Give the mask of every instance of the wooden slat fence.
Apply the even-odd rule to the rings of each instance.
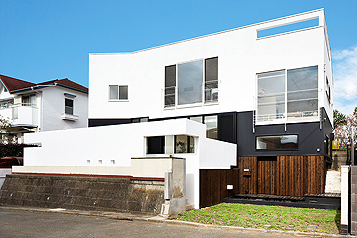
[[[231,196],[238,193],[239,179],[239,170],[233,169],[200,169],[200,208],[205,207],[221,203],[223,198],[226,197]],[[234,185],[232,190],[227,190],[227,185]]]
[[[267,194],[283,196],[303,197],[306,193],[320,194],[324,193],[326,170],[326,164],[323,156],[279,156],[275,157],[238,157],[238,169],[206,169],[200,170],[200,207],[210,206],[222,202],[222,198],[236,194]],[[226,189],[228,184],[234,185],[234,189],[230,191]]]

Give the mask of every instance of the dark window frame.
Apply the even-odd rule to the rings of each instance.
[[[255,151],[298,151],[299,149],[299,134],[271,134],[269,135],[256,135],[255,138]],[[275,137],[277,136],[297,136],[297,148],[285,148],[267,149],[258,149],[257,146],[258,138],[261,137]]]

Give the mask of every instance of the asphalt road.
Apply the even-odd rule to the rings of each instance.
[[[268,233],[226,229],[195,227],[151,222],[119,220],[86,216],[78,215],[58,214],[49,213],[6,210],[0,210],[0,238],[32,237],[44,237],[48,238],[55,237],[143,237],[153,237],[157,238],[164,237],[205,237],[209,238],[222,237],[258,237],[262,238],[293,237],[297,237],[290,234]]]

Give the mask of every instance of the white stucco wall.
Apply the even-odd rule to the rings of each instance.
[[[131,166],[132,158],[149,157],[153,155],[146,155],[146,141],[145,137],[150,136],[179,135],[188,135],[196,137],[195,149],[195,153],[183,154],[174,154],[175,157],[186,158],[186,170],[187,192],[188,203],[196,205],[194,207],[199,207],[199,169],[204,168],[216,168],[218,163],[220,168],[230,168],[231,165],[236,165],[236,145],[206,138],[206,128],[204,124],[184,119],[139,123],[65,130],[51,131],[25,135],[25,143],[42,143],[42,147],[34,148],[25,148],[24,155],[24,166],[13,172],[17,172],[66,173],[79,173],[109,175],[122,175],[125,171],[120,167],[127,166]],[[135,176],[139,176],[141,172],[137,170]]]
[[[236,111],[248,111],[255,110],[256,82],[256,73],[285,69],[291,69],[319,65],[319,107],[325,106],[325,95],[323,91],[325,80],[324,74],[325,54],[325,20],[323,10],[318,10],[307,13],[283,18],[193,39],[131,53],[97,54],[89,54],[89,86],[91,90],[89,97],[89,118],[129,118],[142,117],[159,118]],[[165,75],[165,67],[174,64],[218,56],[219,104],[194,106],[190,105],[172,110],[163,108],[163,94]],[[310,18],[319,17],[320,21],[320,26],[293,32],[257,39],[257,30]],[[129,85],[129,101],[108,101],[108,85]]]
[[[75,128],[80,128],[87,127],[88,121],[88,94],[58,86],[53,87],[47,87],[41,89],[42,93],[42,109],[41,124],[41,131],[61,130]],[[78,116],[78,120],[76,121],[62,120],[61,116],[65,111],[65,97],[64,93],[68,93],[77,96],[73,98],[70,98],[74,100],[74,110],[73,114]]]

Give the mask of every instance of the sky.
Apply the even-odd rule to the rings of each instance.
[[[357,0],[298,0],[248,0],[221,0],[217,1],[177,0],[51,0],[0,0],[0,74],[36,83],[57,79],[67,78],[88,87],[89,53],[105,53],[130,52],[179,41],[265,21],[312,10],[324,8],[332,54],[334,89],[334,108],[346,114],[350,114],[357,105]]]

